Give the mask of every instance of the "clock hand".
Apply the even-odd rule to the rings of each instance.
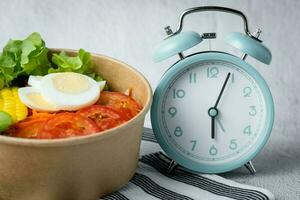
[[[216,102],[214,106],[215,110],[216,109],[223,93],[228,81],[230,77],[231,73],[229,72],[227,75],[225,80],[222,86],[222,88],[220,92]]]
[[[214,139],[215,137],[215,118],[218,114],[218,110],[216,108],[212,107],[208,110],[208,114],[211,118],[211,138]]]
[[[211,117],[211,138],[214,139],[215,137],[215,117]]]
[[[212,106],[208,111],[208,114],[211,118],[211,138],[214,139],[215,139],[215,118],[218,114],[218,110],[217,107],[221,98],[228,81],[230,77],[231,73],[229,72],[227,75],[225,80],[222,86],[221,90],[219,94],[216,102],[213,108]]]

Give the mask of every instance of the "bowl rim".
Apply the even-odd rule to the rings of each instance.
[[[23,146],[42,147],[65,146],[69,146],[93,142],[99,140],[103,140],[122,132],[124,130],[129,128],[139,121],[144,119],[148,111],[149,111],[152,100],[152,90],[150,85],[148,81],[143,74],[128,64],[117,59],[101,54],[95,53],[91,53],[91,57],[101,57],[121,65],[129,70],[141,78],[142,82],[141,84],[145,85],[147,89],[147,97],[146,102],[141,111],[134,117],[125,123],[113,128],[100,132],[83,136],[65,138],[55,139],[31,139],[12,137],[7,136],[3,135],[0,135],[0,143],[5,144]],[[49,48],[49,52],[56,52],[65,51],[71,53],[77,53],[77,50],[62,48]]]

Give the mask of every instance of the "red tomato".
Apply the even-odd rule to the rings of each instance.
[[[85,108],[82,109],[77,112],[77,114],[82,115],[80,116],[86,117],[92,120],[97,124],[101,131],[109,129],[121,124],[125,122],[126,120],[125,116],[121,115],[123,114],[111,108],[105,106],[99,105],[92,105],[92,106]]]
[[[39,134],[41,129],[45,123],[48,119],[49,118],[44,118],[42,119],[37,119],[28,121],[20,122],[10,127],[7,131],[8,135],[15,137],[30,138],[37,138]]]
[[[100,97],[97,103],[101,105],[104,105],[112,108],[123,114],[126,118],[128,120],[132,118],[139,113],[142,108],[136,101],[132,98],[131,97],[119,92],[113,92],[103,91],[102,93],[101,91]]]
[[[52,118],[45,122],[38,136],[38,138],[45,139],[59,138],[63,138],[75,136],[87,135],[92,133],[99,132],[99,129],[97,125],[91,120],[87,118],[77,114],[73,113],[61,113],[56,115]]]

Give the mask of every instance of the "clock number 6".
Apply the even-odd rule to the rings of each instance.
[[[176,107],[170,107],[168,110],[169,115],[170,113],[171,118],[172,118],[176,115],[177,111]]]
[[[209,154],[215,156],[213,155],[217,155],[218,151],[216,147],[215,147],[213,144],[209,150]]]

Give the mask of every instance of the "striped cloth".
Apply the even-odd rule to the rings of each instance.
[[[197,174],[188,172],[181,167],[177,167],[171,174],[167,172],[169,164],[171,160],[163,153],[156,140],[151,129],[145,127],[142,139],[141,154],[139,165],[134,176],[127,185],[120,190],[105,197],[104,200],[155,200],[159,199],[168,200],[217,200],[228,200],[232,199],[241,200],[271,200],[275,199],[273,194],[269,191],[265,189],[241,184],[221,177],[216,175],[206,174]]]

